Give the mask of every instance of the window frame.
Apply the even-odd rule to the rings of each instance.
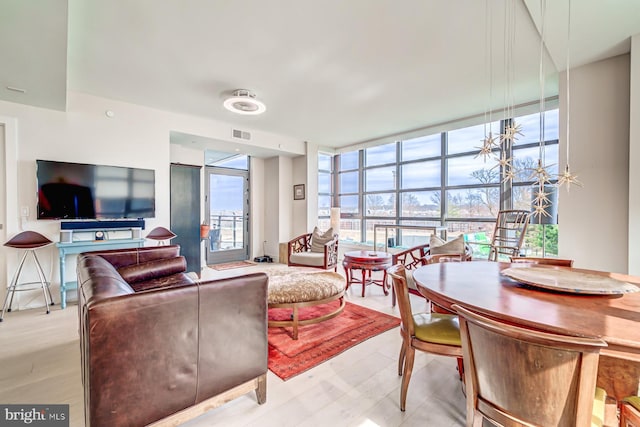
[[[416,222],[432,225],[450,225],[468,224],[459,228],[467,228],[474,223],[479,225],[495,223],[495,216],[470,217],[466,216],[450,217],[448,196],[451,191],[474,189],[498,189],[499,199],[495,210],[512,209],[514,205],[513,188],[533,187],[534,180],[508,182],[503,179],[504,170],[500,166],[498,182],[488,183],[448,185],[448,162],[453,159],[471,156],[478,156],[478,149],[448,154],[449,136],[450,132],[461,129],[457,128],[433,134],[422,135],[417,138],[435,139],[436,135],[440,134],[440,155],[415,158],[406,161],[402,159],[402,145],[404,141],[413,141],[416,137],[393,141],[396,150],[395,163],[379,163],[369,166],[365,164],[367,147],[334,155],[333,172],[333,206],[340,206],[340,196],[358,196],[358,213],[341,212],[341,220],[360,220],[360,241],[370,243],[367,239],[367,225],[378,221],[382,223],[394,219],[398,225]],[[440,161],[440,185],[406,188],[402,186],[402,166],[420,163],[427,161]],[[405,216],[402,207],[402,198],[404,194],[423,191],[435,192],[440,194],[440,216]],[[386,198],[391,193],[395,194],[395,216],[371,215],[366,210],[366,196],[384,194]],[[366,181],[367,171],[384,167],[394,168],[394,188],[368,191]],[[493,151],[498,158],[502,153],[511,158],[522,150],[539,147],[540,142],[526,142],[528,143],[502,144]],[[357,192],[342,192],[340,188],[340,174],[356,172],[358,179]],[[345,154],[352,155],[357,150],[358,168],[340,170],[340,157]],[[532,114],[522,114],[511,118],[499,120],[499,133],[504,133],[504,128],[519,118]],[[543,140],[544,147],[559,146],[559,138]],[[559,110],[556,105],[540,113],[547,115],[554,112],[559,116]],[[396,230],[397,243],[402,244],[401,230]],[[558,181],[554,179],[550,182],[554,184]],[[467,127],[479,126],[475,124]]]

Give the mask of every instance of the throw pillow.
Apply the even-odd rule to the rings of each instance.
[[[460,234],[456,239],[446,242],[442,239],[435,235],[431,235],[430,242],[430,255],[445,254],[464,254],[465,250],[464,235]]]
[[[317,252],[324,253],[324,245],[333,239],[333,230],[334,229],[330,228],[323,233],[316,227],[315,227],[312,234],[311,241],[311,252]]]
[[[117,271],[127,283],[131,284],[137,282],[150,280],[168,276],[186,271],[186,260],[183,255],[178,257],[154,260],[118,268]]]

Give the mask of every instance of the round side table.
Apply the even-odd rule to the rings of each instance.
[[[348,291],[350,284],[362,284],[362,297],[365,297],[365,290],[367,285],[375,284],[382,287],[385,295],[389,295],[389,286],[386,279],[387,277],[386,269],[392,265],[392,258],[391,254],[381,251],[375,251],[362,250],[358,251],[352,251],[344,253],[343,265],[347,280],[346,288]],[[372,278],[372,271],[383,271],[383,280],[376,280]],[[354,277],[354,270],[361,270],[361,278]]]

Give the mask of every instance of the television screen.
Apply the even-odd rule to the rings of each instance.
[[[133,218],[149,218],[155,216],[155,170],[63,162],[43,160],[36,160],[38,194],[38,219],[110,219]]]

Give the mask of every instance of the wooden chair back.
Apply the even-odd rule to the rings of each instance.
[[[431,255],[430,243],[423,243],[423,244],[392,254],[392,265],[400,263],[405,267],[405,270],[413,270],[423,265],[430,264],[436,262],[447,261],[455,259],[462,261],[472,261],[472,248],[467,244],[465,244],[465,255],[453,254],[447,254]],[[395,289],[392,285],[392,305],[394,308],[396,304]],[[410,288],[409,292],[421,296],[417,290]]]
[[[514,256],[510,258],[512,263],[531,263],[536,264],[549,265],[563,267],[572,267],[575,260],[569,259],[554,258],[528,257],[524,257]]]
[[[463,262],[471,259],[465,254],[459,254],[449,253],[447,254],[439,254],[429,255],[425,256],[424,261],[425,265],[444,262]]]
[[[508,256],[517,256],[523,243],[530,217],[530,212],[525,210],[501,210],[498,214],[490,248],[489,257],[489,261],[498,261],[500,255]]]
[[[640,427],[640,411],[636,408],[640,403],[640,399],[636,396],[632,396],[634,397],[624,399],[620,407],[620,427]]]
[[[467,408],[467,426],[481,426],[483,417],[507,427],[535,425],[540,426],[591,426],[596,379],[600,349],[606,346],[605,342],[596,338],[573,337],[540,332],[502,323],[454,305],[459,316],[465,373]]]
[[[397,264],[387,269],[387,274],[391,276],[399,310],[401,318],[401,333],[408,338],[414,336],[414,331],[413,314],[408,290],[405,267],[401,264]]]
[[[429,253],[430,247],[429,243],[425,243],[402,251],[392,254],[392,262],[394,265],[399,263],[403,265],[406,269],[411,270],[423,265],[422,259]]]

